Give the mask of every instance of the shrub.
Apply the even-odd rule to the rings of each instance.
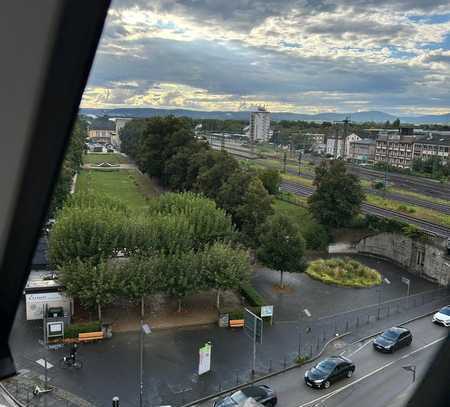
[[[265,301],[263,298],[254,287],[249,284],[243,284],[245,285],[241,285],[241,294],[244,296],[251,306],[260,307],[264,305],[265,305]]]
[[[98,320],[93,322],[74,324],[72,324],[67,327],[65,327],[64,336],[66,338],[78,338],[78,334],[83,333],[92,332],[96,332],[101,331],[101,324]]]

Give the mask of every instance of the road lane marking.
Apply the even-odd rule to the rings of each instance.
[[[348,357],[350,357],[356,354],[357,353],[369,344],[370,344],[374,341],[371,340],[368,340],[367,342],[363,344],[354,351],[349,354]]]
[[[447,336],[444,336],[433,341],[399,358],[387,363],[384,365],[348,384],[327,394],[324,395],[313,400],[302,404],[297,407],[305,407],[313,405],[321,401],[326,400],[338,394],[356,384],[376,374],[394,364],[437,343],[447,338]]]

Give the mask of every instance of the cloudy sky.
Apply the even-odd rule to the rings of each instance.
[[[82,107],[138,107],[183,108],[202,110],[247,110],[263,103],[272,111],[310,113],[379,110],[394,114],[437,114],[450,112],[450,0],[115,0],[112,5],[88,85],[83,98]]]

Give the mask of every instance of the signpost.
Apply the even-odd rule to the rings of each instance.
[[[410,279],[403,277],[401,278],[401,282],[407,285],[407,295],[409,298],[410,294]]]
[[[210,342],[207,342],[204,346],[199,349],[199,359],[198,374],[201,375],[210,371],[211,369],[211,354],[212,346]]]
[[[262,344],[263,324],[262,318],[257,316],[252,312],[246,308],[244,308],[244,321],[245,319],[244,327],[244,331],[249,338],[251,338],[253,343],[252,366],[252,375],[256,374],[255,373],[256,359],[256,343]]]
[[[270,317],[270,323],[272,326],[273,320],[273,312],[274,308],[273,305],[267,305],[265,306],[261,306],[261,318],[268,317]]]

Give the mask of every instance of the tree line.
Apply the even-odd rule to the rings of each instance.
[[[259,259],[267,265],[281,272],[280,281],[282,286],[282,271],[303,271],[305,267],[304,256],[305,242],[298,225],[291,222],[283,215],[275,215],[272,207],[273,195],[278,194],[281,177],[278,171],[273,169],[257,170],[241,164],[227,152],[214,150],[204,141],[196,139],[193,130],[193,123],[189,118],[160,117],[143,120],[135,120],[128,123],[121,132],[122,151],[132,158],[143,172],[158,178],[162,184],[175,191],[195,191],[215,201],[217,205],[228,213],[237,229],[240,243],[255,248]]]
[[[69,143],[53,194],[48,214],[48,218],[54,216],[57,210],[61,209],[70,193],[72,185],[72,181],[74,176],[79,170],[82,164],[83,155],[86,149],[85,144],[87,137],[87,125],[84,120],[78,119],[75,123],[71,135]]]
[[[174,191],[194,191],[214,200],[218,206],[228,213],[241,234],[243,242],[251,246],[257,246],[257,228],[273,214],[271,193],[277,193],[281,179],[278,171],[269,169],[259,171],[240,165],[238,161],[226,152],[213,150],[208,144],[195,138],[192,120],[186,118],[164,117],[157,117],[149,119],[131,121],[121,130],[122,151],[135,161],[140,170],[150,176],[158,178],[163,185]]]
[[[120,297],[141,303],[141,312],[144,312],[144,298],[155,293],[163,293],[177,298],[180,310],[184,296],[208,289],[217,289],[217,304],[219,304],[221,290],[237,288],[249,278],[250,263],[247,251],[237,243],[235,229],[229,216],[211,200],[193,193],[167,193],[152,201],[148,210],[143,213],[130,212],[120,201],[90,192],[78,193],[71,197],[59,214],[50,236],[49,260],[60,270],[61,278],[69,294],[79,299],[82,305],[88,308],[96,307],[100,320],[102,307]]]

